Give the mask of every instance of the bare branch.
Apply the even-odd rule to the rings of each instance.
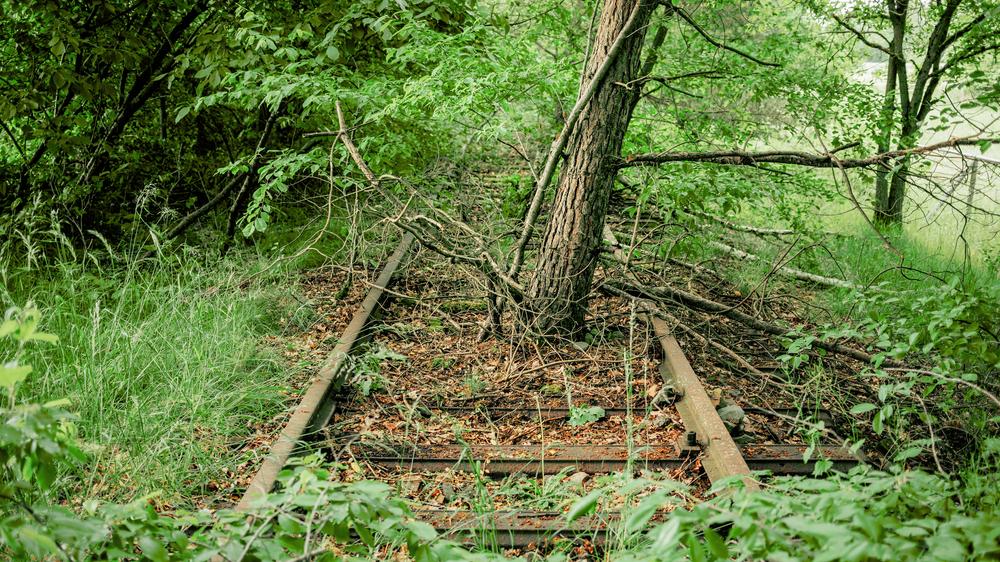
[[[685,12],[681,8],[674,6],[673,11],[693,28],[708,42],[716,47],[736,54],[760,65],[781,68],[780,64],[761,60],[743,51],[720,42],[714,39]]]
[[[846,30],[855,35],[861,42],[870,47],[890,55],[892,54],[888,46],[878,44],[870,40],[864,32],[854,27],[848,22],[833,12],[829,14],[838,24]]]
[[[983,141],[997,142],[998,139],[971,137],[958,137],[926,146],[884,152],[866,158],[856,159],[838,159],[831,153],[809,153],[797,151],[768,151],[756,152],[734,151],[684,152],[669,152],[629,155],[619,164],[619,168],[647,166],[673,162],[699,162],[730,165],[741,165],[754,166],[764,163],[788,164],[821,168],[841,168],[846,169],[872,167],[877,165],[886,166],[893,160],[909,156],[928,153],[945,148],[973,145]]]
[[[855,289],[858,287],[850,282],[835,278],[814,274],[784,265],[780,265],[777,269],[777,272],[796,279],[825,286],[849,289]],[[761,261],[761,257],[744,251],[722,243],[712,241],[709,245],[725,253],[745,261]]]

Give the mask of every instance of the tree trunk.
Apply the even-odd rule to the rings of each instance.
[[[886,212],[886,225],[901,225],[903,217],[903,210],[906,194],[906,186],[909,166],[905,159],[899,163],[898,168],[892,176],[888,196]]]
[[[878,152],[886,152],[889,148],[895,123],[896,96],[900,98],[900,109],[904,114],[909,111],[908,103],[902,101],[908,98],[906,61],[902,56],[907,24],[906,14],[908,2],[886,1],[887,11],[886,15],[893,28],[893,34],[889,46],[889,59],[887,63],[887,74],[884,94],[881,137],[878,143]],[[893,191],[898,197],[899,193],[896,184],[896,174],[884,169],[876,170],[876,189],[874,215],[875,223],[881,227],[889,226],[901,222],[901,212],[898,216],[893,213]],[[901,211],[902,202],[898,200],[898,205]],[[902,115],[901,119],[906,119],[906,115]]]
[[[887,63],[887,71],[882,112],[882,122],[880,134],[877,145],[879,153],[883,153],[889,151],[894,122],[895,102],[897,83],[897,67],[895,57],[890,56]],[[877,224],[884,225],[889,223],[888,213],[889,205],[889,191],[890,173],[887,169],[880,167],[876,171],[875,185],[876,187],[874,217]]]
[[[575,333],[583,326],[587,300],[600,247],[607,205],[615,174],[615,166],[631,116],[633,92],[618,85],[634,79],[639,71],[640,56],[647,26],[656,4],[647,0],[623,0],[606,0],[587,69],[584,84],[596,73],[634,10],[638,10],[635,31],[627,37],[611,68],[586,108],[569,143],[534,274],[529,285],[521,317],[526,326],[537,333]]]

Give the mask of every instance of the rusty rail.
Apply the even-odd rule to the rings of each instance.
[[[492,478],[517,474],[549,475],[572,469],[595,474],[636,468],[675,469],[693,466],[699,459],[711,481],[740,476],[751,491],[758,488],[750,469],[782,474],[810,474],[816,462],[803,462],[806,445],[736,445],[666,323],[656,315],[655,308],[645,303],[642,319],[652,327],[662,350],[660,373],[664,381],[678,390],[679,399],[675,404],[687,433],[684,442],[640,446],[547,444],[543,445],[441,445],[403,450],[377,451],[362,442],[352,442],[357,457],[370,465],[414,471],[477,470]],[[270,491],[280,470],[304,439],[328,425],[334,415],[348,357],[355,345],[364,338],[388,295],[385,290],[414,240],[407,234],[385,265],[375,283],[288,422],[237,507],[245,511],[256,498]],[[602,543],[622,517],[618,514],[584,517],[567,524],[564,513],[515,511],[484,514],[466,510],[418,509],[414,514],[451,538],[466,539],[491,536],[499,544],[522,546],[545,541],[556,535],[587,538],[597,544]],[[556,420],[568,417],[569,408],[543,408],[443,406],[427,406],[431,411],[461,415],[477,415]],[[847,470],[859,460],[841,447],[819,446],[813,456],[832,461],[834,470]],[[799,416],[798,409],[746,410],[754,413]],[[629,409],[605,408],[606,416],[629,415]],[[829,412],[820,411],[813,414],[820,419],[829,419]],[[337,438],[327,443],[346,445]],[[616,245],[612,232],[604,232]],[[615,254],[624,261],[620,247]]]
[[[675,405],[687,430],[694,433],[694,440],[703,452],[702,464],[710,480],[715,482],[733,477],[742,477],[745,487],[750,490],[758,490],[759,486],[753,478],[740,450],[717,412],[714,404],[684,355],[666,322],[656,315],[655,308],[645,302],[641,302],[643,310],[642,318],[651,325],[663,351],[663,359],[660,365],[660,372],[665,384],[672,385],[680,397]],[[606,241],[613,247],[615,257],[624,264],[627,260],[611,228],[606,225],[603,233]]]
[[[702,465],[712,483],[732,477],[742,476],[745,486],[751,490],[759,489],[741,452],[718,413],[714,404],[688,362],[666,323],[650,311],[645,315],[647,320],[651,324],[664,352],[664,356],[659,369],[665,383],[672,384],[680,397],[675,404],[687,430],[694,433],[694,439],[703,451]]]
[[[568,524],[564,513],[556,511],[537,511],[533,512],[501,511],[490,513],[478,513],[470,510],[422,509],[413,512],[417,518],[434,526],[445,538],[461,541],[471,541],[479,537],[491,537],[499,544],[511,547],[526,547],[533,544],[542,545],[557,536],[562,537],[586,538],[596,545],[605,543],[610,532],[621,523],[621,516],[617,513],[600,516],[584,516]]]
[[[602,473],[641,468],[667,470],[693,466],[697,457],[691,451],[673,446],[641,446],[631,450],[627,447],[614,445],[470,445],[440,445],[418,452],[409,453],[360,455],[366,462],[376,465],[418,471],[443,471],[449,469],[470,472],[478,469],[491,478],[500,478],[515,474],[538,475],[553,475],[569,469],[591,473]],[[843,448],[835,446],[817,446],[810,461],[802,461],[807,445],[747,445],[739,451],[748,466],[754,470],[765,471],[780,475],[807,475],[812,473],[816,460],[822,458],[833,462],[833,470],[846,471],[857,464],[857,459]]]
[[[544,407],[540,408],[516,407],[495,407],[487,405],[477,406],[440,406],[426,405],[427,409],[433,412],[441,412],[458,416],[482,415],[492,420],[516,418],[547,421],[568,418],[571,410],[565,407]],[[814,419],[825,423],[829,425],[833,423],[833,417],[828,410],[821,409],[813,411],[785,407],[773,408],[763,408],[747,407],[743,410],[749,414],[757,414],[767,417],[781,417],[806,420]],[[643,415],[647,412],[640,408],[634,408],[604,407],[605,417],[635,415]],[[349,407],[340,410],[346,414],[358,412],[357,408]]]
[[[303,438],[329,423],[335,408],[335,401],[331,399],[343,382],[342,369],[356,343],[363,340],[371,320],[382,308],[387,294],[385,290],[413,242],[413,235],[406,233],[387,262],[379,276],[342,335],[338,343],[321,368],[278,437],[272,444],[270,452],[255,475],[237,506],[237,510],[244,511],[251,507],[253,501],[271,491],[279,473]]]

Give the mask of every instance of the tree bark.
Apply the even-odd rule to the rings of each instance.
[[[908,83],[906,61],[904,57],[904,41],[907,29],[908,0],[887,0],[887,17],[893,27],[893,37],[890,47],[889,75],[886,90],[888,94],[890,85],[895,85],[899,95],[901,128],[898,149],[907,149],[915,146],[919,139],[924,121],[932,107],[936,89],[940,81],[942,58],[947,48],[969,28],[965,28],[949,38],[950,29],[962,0],[949,0],[944,5],[927,40],[926,52],[917,69],[911,92]],[[906,195],[910,159],[903,157],[886,185],[886,173],[876,176],[876,199],[875,220],[880,226],[901,225]]]
[[[901,120],[905,121],[909,111],[906,62],[903,56],[903,47],[905,39],[907,21],[906,14],[908,7],[908,1],[887,0],[887,15],[891,24],[893,33],[889,48],[889,59],[887,65],[887,78],[883,110],[884,128],[878,144],[879,153],[888,150],[894,125],[895,99],[898,94],[900,101],[899,106],[902,113]],[[901,222],[902,201],[893,202],[893,191],[898,199],[900,195],[897,184],[897,174],[887,170],[879,170],[876,174],[876,187],[875,206],[873,217],[876,224],[882,227]],[[900,211],[898,215],[894,214],[893,209],[897,205]]]
[[[634,93],[620,85],[634,80],[639,70],[640,56],[648,22],[657,4],[646,0],[607,0],[603,9],[590,60],[587,65],[585,83],[591,79],[608,56],[611,48],[635,10],[635,31],[627,36],[613,63],[588,104],[569,144],[534,274],[529,285],[521,316],[526,327],[537,333],[575,333],[582,328],[594,271],[600,250],[607,205],[631,112]]]
[[[905,31],[905,18],[898,20],[893,19],[893,39],[888,49],[889,53],[882,111],[882,126],[877,144],[879,153],[887,152],[890,148],[896,106],[895,102],[897,83],[897,58],[892,54],[896,52],[896,43],[903,39]],[[876,184],[876,189],[874,211],[874,219],[877,224],[883,225],[888,223],[890,171],[886,169],[878,169],[875,174]],[[889,11],[895,10],[895,2],[889,1]]]

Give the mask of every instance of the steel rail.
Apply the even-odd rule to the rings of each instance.
[[[349,324],[342,334],[337,345],[327,358],[278,437],[273,442],[269,453],[254,476],[237,506],[238,511],[247,511],[256,500],[271,491],[279,473],[305,437],[328,424],[334,412],[336,401],[332,399],[343,382],[343,368],[356,344],[364,339],[371,321],[383,307],[388,294],[385,290],[413,242],[413,235],[406,233],[389,259]]]
[[[492,513],[479,513],[469,510],[435,509],[425,508],[415,510],[414,515],[419,519],[434,526],[445,538],[462,542],[472,542],[478,538],[488,540],[492,538],[498,543],[509,547],[522,548],[533,544],[541,546],[557,537],[588,538],[594,545],[604,545],[609,534],[621,525],[621,517],[618,513],[584,516],[572,522],[567,522],[563,511],[499,511]]]
[[[439,411],[445,413],[458,416],[468,416],[480,414],[492,420],[512,418],[542,420],[556,420],[569,417],[572,409],[564,407],[544,407],[540,409],[535,407],[495,407],[487,405],[475,406],[439,406],[425,405],[426,409],[435,412]],[[829,410],[821,409],[814,411],[805,409],[781,407],[773,408],[745,407],[744,411],[749,414],[756,414],[768,417],[780,417],[798,419],[808,421],[813,419],[824,422],[828,425],[833,423],[833,417]],[[616,416],[627,416],[631,410],[632,415],[645,415],[648,410],[641,408],[630,409],[618,407],[604,407],[605,418]],[[360,409],[352,407],[340,409],[343,414],[360,413]]]
[[[607,445],[508,445],[438,445],[419,452],[370,455],[358,455],[366,462],[379,466],[433,472],[448,470],[479,471],[493,479],[517,474],[550,475],[569,469],[595,474],[634,469],[670,470],[694,465],[697,456],[674,446],[637,447],[632,450],[625,446]],[[807,445],[746,445],[739,449],[743,459],[751,469],[781,475],[810,475],[818,459],[824,459],[833,463],[833,470],[846,471],[858,464],[858,459],[840,446],[817,446],[808,462],[803,460]]]
[[[643,311],[642,319],[651,325],[663,351],[660,373],[665,384],[672,385],[679,397],[675,405],[687,430],[694,433],[693,439],[702,450],[703,454],[702,464],[708,477],[713,483],[734,477],[742,477],[745,488],[755,491],[760,488],[752,476],[751,471],[702,384],[690,365],[666,322],[656,314],[655,307],[644,301],[639,301]],[[627,262],[626,256],[610,227],[605,226],[603,233],[605,239],[611,246],[617,260],[623,263]]]

